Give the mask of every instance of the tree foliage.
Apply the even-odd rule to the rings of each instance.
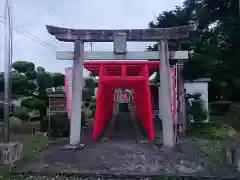
[[[60,73],[55,73],[52,75],[53,81],[53,87],[55,87],[64,86],[65,84],[65,75],[64,75]]]
[[[97,88],[97,83],[96,83],[94,78],[93,77],[89,77],[85,79],[85,85],[83,89],[82,95],[83,99],[83,101],[90,101],[94,95],[95,91],[96,86]]]
[[[44,67],[40,66],[38,66],[37,69],[38,72],[45,72],[45,71]]]
[[[17,61],[12,64],[12,68],[19,72],[20,73],[25,73],[31,71],[35,71],[35,67],[34,63],[25,61]]]
[[[45,114],[47,102],[48,101],[45,90],[48,88],[64,86],[64,82],[65,78],[63,74],[59,73],[51,73],[47,72],[44,68],[40,66],[36,68],[35,67],[34,63],[25,61],[17,61],[12,64],[13,71],[12,74],[12,92],[14,95],[18,95],[34,97],[34,99],[30,99],[24,100],[22,105],[27,107],[31,109],[39,109],[42,117]],[[4,73],[0,73],[0,92],[4,92]]]
[[[24,100],[21,102],[21,105],[30,109],[41,110],[39,109],[46,108],[46,103],[45,101],[33,98],[29,98]]]
[[[149,28],[163,28],[184,25],[191,23],[196,25],[197,29],[187,40],[175,41],[171,41],[169,45],[169,50],[187,50],[191,52],[189,60],[185,64],[183,75],[185,79],[190,80],[203,77],[207,77],[211,78],[210,88],[210,92],[209,96],[210,100],[217,100],[222,99],[234,101],[239,101],[240,97],[239,93],[240,87],[240,72],[238,68],[240,65],[240,52],[238,48],[240,44],[239,23],[239,10],[238,1],[234,0],[220,0],[216,1],[210,0],[185,0],[185,1],[182,7],[176,7],[170,11],[165,11],[160,14],[156,20],[149,23]],[[148,48],[150,50],[157,50],[157,46],[156,44]]]

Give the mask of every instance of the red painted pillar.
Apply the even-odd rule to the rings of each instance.
[[[141,100],[142,118],[142,123],[148,135],[149,140],[154,140],[154,131],[152,117],[152,111],[151,100],[151,96],[149,84],[149,77],[148,68],[146,64],[142,69],[141,73],[145,78],[145,79],[142,84],[142,93],[143,95]],[[139,103],[140,105],[140,102]]]
[[[114,90],[113,86],[110,84],[106,84],[106,79],[109,79],[109,76],[107,76],[106,72],[103,66],[101,66],[99,76],[99,82],[97,91],[96,106],[96,110],[94,123],[93,132],[93,140],[97,140],[95,139],[100,135],[104,128],[104,127],[112,114],[113,110],[113,106]]]
[[[101,131],[102,130],[104,126],[103,122],[104,116],[104,87],[103,80],[104,76],[103,75],[104,71],[104,67],[102,66],[101,65],[100,69],[98,85],[96,101],[96,109],[94,122],[93,129],[93,140],[97,140],[95,139],[100,135]]]
[[[127,75],[126,71],[127,73],[126,66],[127,65],[122,65],[121,68],[121,76],[125,76],[124,77]]]
[[[104,98],[103,89],[103,83],[99,82],[98,85],[96,101],[96,108],[94,124],[93,129],[93,140],[96,140],[97,136],[99,136],[102,128],[103,128],[102,120],[103,118],[103,112],[101,111],[105,110],[103,108],[103,99],[104,101],[103,96]],[[101,78],[100,76],[99,81]]]

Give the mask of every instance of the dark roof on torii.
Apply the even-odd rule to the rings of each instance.
[[[196,30],[194,25],[187,25],[175,27],[165,28],[140,29],[118,29],[114,30],[110,29],[72,29],[53,26],[47,25],[47,29],[50,34],[55,36],[59,41],[73,42],[76,40],[81,40],[85,42],[109,42],[113,41],[113,40],[115,33],[125,33],[126,35],[126,40],[129,41],[156,41],[166,39],[179,39],[186,38],[189,36],[189,32]]]

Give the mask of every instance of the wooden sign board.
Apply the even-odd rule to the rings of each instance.
[[[49,113],[52,115],[58,113],[66,112],[66,97],[64,96],[50,96],[49,99]]]

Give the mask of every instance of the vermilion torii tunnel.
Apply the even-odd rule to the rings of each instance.
[[[154,140],[154,129],[152,119],[151,95],[150,91],[149,82],[149,75],[157,71],[158,71],[160,62],[148,61],[120,61],[114,62],[110,61],[100,62],[93,62],[84,62],[84,67],[88,70],[97,73],[99,77],[97,94],[96,103],[96,111],[93,130],[93,140],[96,140],[103,130],[109,118],[113,112],[113,104],[114,92],[115,88],[129,88],[134,89],[134,93],[133,97],[135,106],[135,112],[146,132],[149,140]]]

